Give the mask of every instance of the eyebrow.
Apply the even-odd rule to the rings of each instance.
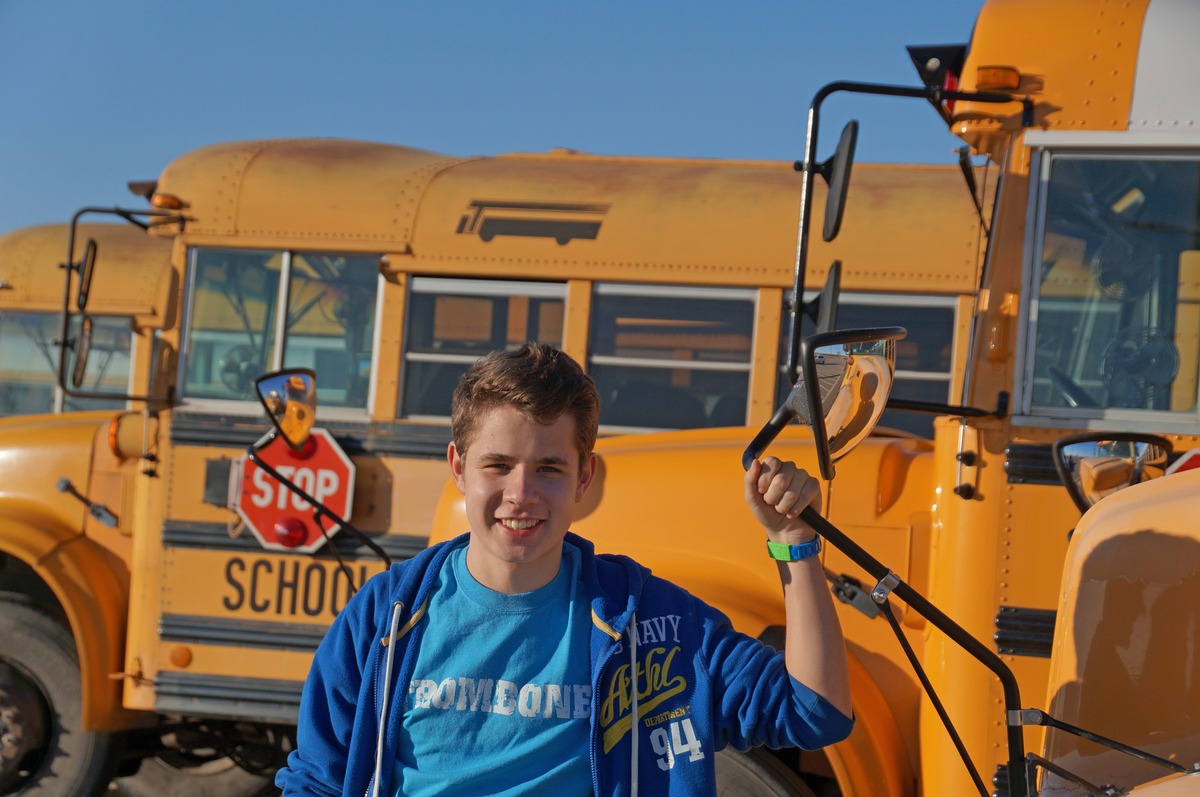
[[[511,462],[518,457],[496,452],[489,452],[485,453],[481,453],[478,458],[479,462],[483,464]],[[537,459],[535,464],[542,465],[549,465],[568,466],[570,463],[568,459],[560,456],[548,456]]]

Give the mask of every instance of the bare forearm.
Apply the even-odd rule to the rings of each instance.
[[[786,617],[785,661],[790,674],[826,699],[843,714],[850,716],[852,712],[846,651],[839,621],[827,586],[819,556],[799,561],[778,563],[783,588]]]
[[[791,675],[819,694],[847,716],[852,715],[845,644],[817,550],[813,548],[814,530],[800,517],[807,506],[819,512],[821,501],[820,483],[792,463],[768,457],[761,462],[751,462],[744,479],[746,503],[767,534],[771,556],[777,559],[783,588],[786,614],[785,664]]]

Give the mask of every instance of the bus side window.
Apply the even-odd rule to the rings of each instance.
[[[57,320],[50,314],[3,311],[0,315],[0,416],[18,415],[50,412],[53,407],[54,379],[53,341],[57,336],[54,326]]]
[[[1033,321],[1033,380],[1025,388],[1025,408],[1051,415],[1062,409],[1095,412],[1120,409],[1195,413],[1197,406],[1197,291],[1200,190],[1200,161],[1148,154],[1140,157],[1063,152],[1046,157],[1036,316]]]
[[[0,311],[0,416],[21,415],[52,412],[55,406],[57,359],[56,341],[59,335],[59,317],[55,313]],[[92,353],[81,389],[121,394],[129,390],[132,337],[129,317],[95,316]],[[122,408],[125,402],[118,400],[66,397],[63,407],[68,410]],[[78,332],[79,318],[74,316],[72,336]]]
[[[437,278],[416,276],[411,280],[407,308],[401,383],[399,417],[445,421],[449,419],[451,395],[458,379],[471,363],[492,350],[518,345],[531,340],[562,347],[566,289],[565,283]]]
[[[371,373],[378,278],[378,256],[202,249],[193,251],[191,306],[185,338],[186,373],[183,393],[190,399],[252,400],[252,382],[260,373],[283,367],[310,367],[322,374],[317,393],[322,406],[365,409]],[[282,317],[278,310],[282,301],[286,306]]]
[[[744,424],[748,399],[757,293],[747,289],[605,283],[595,285],[590,323],[588,368],[601,394],[600,422],[608,431],[692,428]]]

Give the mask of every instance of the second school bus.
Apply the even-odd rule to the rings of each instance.
[[[75,767],[52,755],[54,724],[24,736],[26,766],[10,776],[64,795],[94,792],[121,761],[125,794],[253,794],[265,787],[291,743],[300,691],[315,646],[354,588],[383,567],[380,557],[342,532],[311,556],[289,550],[272,528],[248,530],[231,508],[230,475],[242,451],[266,431],[251,380],[275,366],[312,366],[319,374],[320,419],[354,460],[353,523],[395,560],[427,545],[444,481],[450,393],[459,374],[483,352],[531,339],[557,344],[584,363],[605,394],[601,420],[604,434],[745,425],[769,413],[790,385],[781,364],[787,345],[800,184],[792,164],[594,156],[570,151],[462,159],[394,145],[332,140],[220,143],[184,155],[166,167],[149,195],[166,216],[150,216],[145,241],[170,249],[166,272],[156,265],[154,302],[126,323],[132,340],[126,409],[55,421],[37,415],[0,420],[0,591],[25,595],[21,606],[2,606],[16,626],[0,639],[0,659],[33,668],[21,639],[69,634],[65,669],[77,668],[77,689],[23,678],[16,691],[58,709]],[[912,331],[901,356],[900,387],[912,397],[945,401],[963,353],[955,349],[977,277],[980,224],[957,167],[860,165],[853,176],[857,195],[838,241],[816,248],[817,279],[835,259],[842,261],[840,324],[863,323],[882,314],[903,318]],[[120,296],[123,289],[111,251],[101,239],[92,283]],[[77,325],[77,283],[48,261]],[[94,230],[78,228],[69,259],[77,262]],[[907,435],[931,435],[930,423],[918,418]],[[101,394],[87,381],[67,396]],[[89,299],[89,316],[105,312],[98,299]],[[55,490],[64,477],[77,494]],[[129,759],[146,758],[129,776]]]
[[[46,224],[17,230],[0,237],[0,417],[123,406],[124,401],[68,397],[57,382],[58,363],[57,348],[63,300],[63,273],[59,267],[64,261],[69,233],[68,224]],[[170,305],[169,265],[170,243],[147,236],[131,224],[81,224],[76,234],[95,242],[109,271],[99,283],[89,304],[95,325],[96,355],[82,381],[87,388],[116,395],[131,392],[140,379],[130,369],[139,357],[133,346],[148,343],[132,332],[147,317]]]

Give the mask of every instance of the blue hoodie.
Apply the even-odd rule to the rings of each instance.
[[[582,575],[592,606],[591,660],[592,670],[591,754],[593,789],[596,795],[716,795],[715,753],[729,744],[741,751],[755,746],[819,748],[847,738],[854,722],[787,673],[782,654],[739,632],[716,610],[624,556],[595,554],[593,544],[569,532],[564,542],[580,549]],[[416,652],[424,629],[425,608],[442,564],[452,548],[467,541],[467,535],[435,546],[371,579],[337,617],[316,653],[302,696],[296,748],[275,780],[285,795],[390,796],[397,743]],[[676,754],[665,758],[655,751],[650,735],[670,740]]]

